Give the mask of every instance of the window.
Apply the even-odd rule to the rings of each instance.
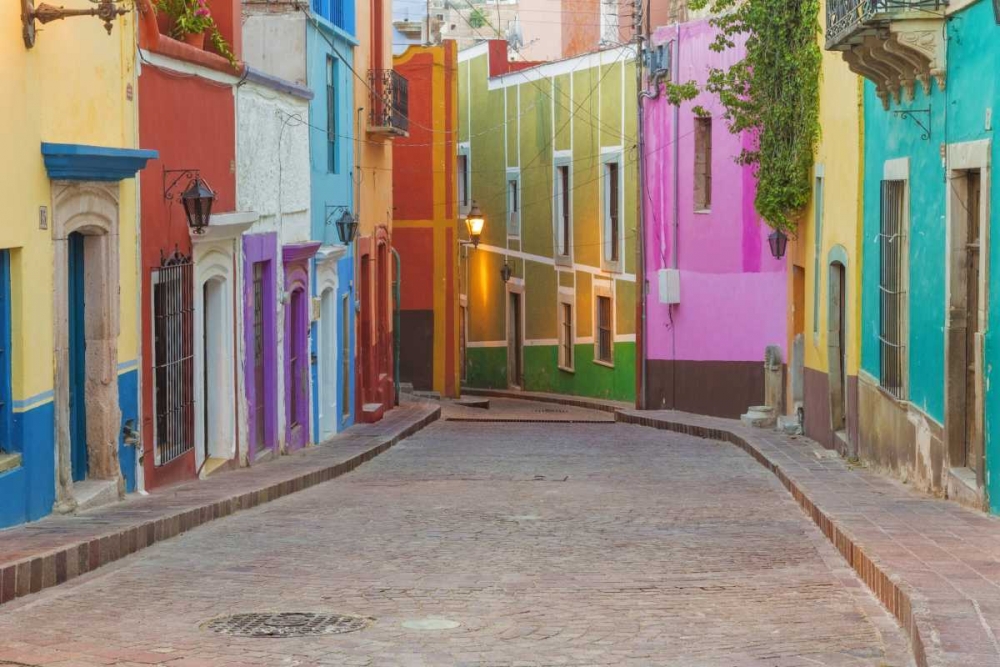
[[[620,195],[620,168],[618,162],[607,162],[604,167],[604,259],[610,263],[618,263],[620,259],[621,228],[620,221],[621,208]]]
[[[153,298],[155,447],[157,463],[161,465],[176,459],[194,448],[193,349],[193,266],[189,257],[176,254],[165,260],[152,274]]]
[[[712,118],[695,118],[695,154],[694,177],[694,204],[697,211],[707,211],[711,210],[712,192]]]
[[[556,254],[567,259],[571,256],[572,230],[571,223],[570,178],[569,165],[558,165],[556,169],[555,198]]]
[[[609,364],[613,362],[613,351],[612,300],[610,296],[599,296],[596,301],[596,331],[597,335],[595,341],[597,361]]]
[[[516,237],[520,235],[520,228],[519,211],[520,201],[519,182],[518,177],[508,175],[507,191],[508,223],[508,235]]]
[[[463,213],[467,212],[470,206],[469,160],[469,156],[465,154],[459,154],[457,162],[457,195],[460,209]]]
[[[350,314],[351,316],[349,294],[343,294],[341,302],[341,312],[340,316],[341,324],[341,401],[343,418],[347,419],[350,415],[350,358],[351,354],[350,333]]]
[[[337,110],[337,95],[336,86],[338,71],[337,63],[332,56],[327,56],[327,63],[327,130],[328,152],[328,172],[339,173],[338,135]]]
[[[11,435],[12,401],[11,390],[11,359],[10,354],[12,333],[10,299],[11,294],[10,267],[10,252],[6,250],[0,250],[0,454],[13,452],[15,450]]]
[[[621,40],[619,26],[619,0],[601,0],[601,13],[600,18],[601,42],[605,44],[618,44]]]
[[[573,332],[573,307],[571,303],[564,302],[559,303],[560,310],[559,349],[559,367],[565,370],[572,370],[574,362],[574,344],[575,340]]]
[[[902,180],[883,180],[882,184],[881,201],[881,220],[879,237],[880,251],[880,386],[897,399],[905,399],[905,343],[907,336],[906,312],[907,308],[906,218],[906,182]]]

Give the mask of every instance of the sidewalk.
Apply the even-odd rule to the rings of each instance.
[[[727,442],[741,448],[774,473],[878,599],[894,615],[909,636],[917,664],[923,667],[1000,667],[1000,519],[964,507],[952,501],[936,499],[910,489],[900,482],[851,464],[803,436],[786,436],[775,431],[745,428],[739,421],[699,416],[671,411],[639,411],[628,407],[617,410],[617,420]],[[589,399],[522,392],[493,391],[488,394],[585,406]],[[609,402],[593,401],[593,409],[609,410]]]
[[[121,502],[76,515],[53,515],[37,522],[0,532],[0,604],[62,583],[205,523],[297,492],[347,473],[439,418],[441,410],[438,405],[424,402],[407,402],[389,412],[379,423],[355,425],[323,444],[253,467],[219,473],[207,481],[195,481],[159,490],[148,496],[133,495]]]

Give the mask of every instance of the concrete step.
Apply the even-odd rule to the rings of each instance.
[[[73,496],[77,504],[76,511],[80,512],[117,502],[120,500],[117,480],[86,480],[73,483]]]

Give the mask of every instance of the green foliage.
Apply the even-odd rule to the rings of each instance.
[[[819,85],[821,70],[821,51],[818,43],[820,2],[816,0],[691,0],[691,9],[709,8],[715,17],[712,22],[719,32],[711,48],[719,53],[735,47],[739,38],[746,37],[746,57],[726,69],[714,69],[709,74],[707,90],[718,95],[733,133],[750,132],[756,139],[754,148],[743,150],[739,163],[754,166],[758,181],[756,209],[772,228],[794,232],[798,215],[808,204],[812,189],[811,176],[815,148],[819,138]],[[674,105],[693,99],[698,93],[697,86],[690,82],[667,84],[667,97]],[[705,111],[697,106],[694,112],[703,116]]]
[[[478,30],[487,24],[487,19],[481,9],[474,9],[469,16],[468,22],[471,27]]]
[[[154,0],[157,11],[166,15],[173,19],[172,36],[178,39],[183,39],[186,34],[198,34],[208,31],[210,39],[218,52],[225,57],[236,68],[237,63],[229,45],[221,34],[212,16],[206,0]]]

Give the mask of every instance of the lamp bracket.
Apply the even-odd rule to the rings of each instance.
[[[338,214],[343,211],[349,211],[351,206],[345,205],[334,205],[326,204],[325,207],[325,216],[324,214],[325,225],[331,225],[336,224],[338,218]]]
[[[170,201],[174,199],[174,190],[181,181],[185,179],[189,180],[200,178],[200,169],[164,169],[162,174],[163,184],[163,196],[166,201]]]
[[[903,120],[911,120],[922,130],[921,139],[926,141],[930,141],[931,132],[930,128],[931,120],[931,107],[925,109],[903,110],[892,111],[894,115]],[[921,117],[926,118],[926,122],[922,121]]]
[[[116,17],[125,15],[131,10],[127,8],[118,6],[115,0],[91,0],[95,7],[88,9],[68,9],[43,3],[35,7],[33,0],[21,0],[22,37],[26,48],[31,48],[35,45],[36,36],[35,21],[44,24],[57,20],[78,16],[95,16],[103,20],[105,28],[110,36],[113,26],[113,22]]]

